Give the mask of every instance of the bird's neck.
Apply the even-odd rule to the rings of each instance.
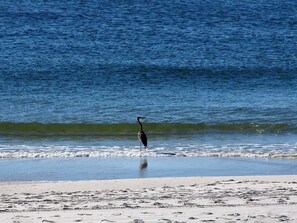
[[[142,124],[138,118],[138,121],[140,125],[141,129],[140,128],[141,132],[143,129],[142,128]]]

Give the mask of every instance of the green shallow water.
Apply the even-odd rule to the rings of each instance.
[[[2,122],[0,125],[0,134],[4,136],[11,135],[44,136],[56,135],[67,136],[75,135],[77,136],[81,135],[98,136],[134,135],[139,129],[139,124],[76,124],[54,123],[47,124],[34,122],[32,123],[24,123]],[[195,124],[179,123],[144,123],[144,130],[151,135],[182,135],[200,133],[211,131],[223,132],[256,133],[268,132],[272,133],[291,132],[297,132],[297,127],[289,124],[275,124],[235,123],[210,124],[200,123]]]

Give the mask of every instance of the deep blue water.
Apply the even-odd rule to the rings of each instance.
[[[145,129],[149,136],[150,156],[157,156],[170,152],[182,156],[280,156],[297,157],[297,2],[288,0],[210,1],[106,1],[0,1],[0,156],[8,158],[13,157],[138,156],[138,141],[131,136],[131,131],[137,133],[136,116],[146,116]],[[91,125],[85,130],[73,130],[73,126],[68,124]],[[161,124],[173,124],[169,130]],[[125,124],[121,129],[116,129],[116,124]],[[50,125],[55,123],[61,124],[53,129]],[[104,128],[92,125],[108,124]],[[150,130],[148,123],[156,124]],[[19,123],[26,123],[25,127]],[[185,123],[190,125],[180,126]]]

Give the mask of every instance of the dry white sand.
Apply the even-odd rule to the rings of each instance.
[[[177,178],[134,179],[124,180],[89,181],[69,182],[6,182],[0,183],[0,222],[6,223],[31,222],[63,223],[72,222],[230,222],[297,222],[297,176],[249,176],[247,177],[199,177]]]

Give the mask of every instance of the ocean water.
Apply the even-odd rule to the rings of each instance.
[[[177,0],[173,1],[160,0],[146,1],[35,1],[0,1],[0,157],[9,160],[27,158],[109,157],[216,157],[297,158],[297,2],[288,0],[210,1]],[[137,136],[139,128],[136,116],[145,116],[144,129],[148,137],[148,151],[140,151]]]

